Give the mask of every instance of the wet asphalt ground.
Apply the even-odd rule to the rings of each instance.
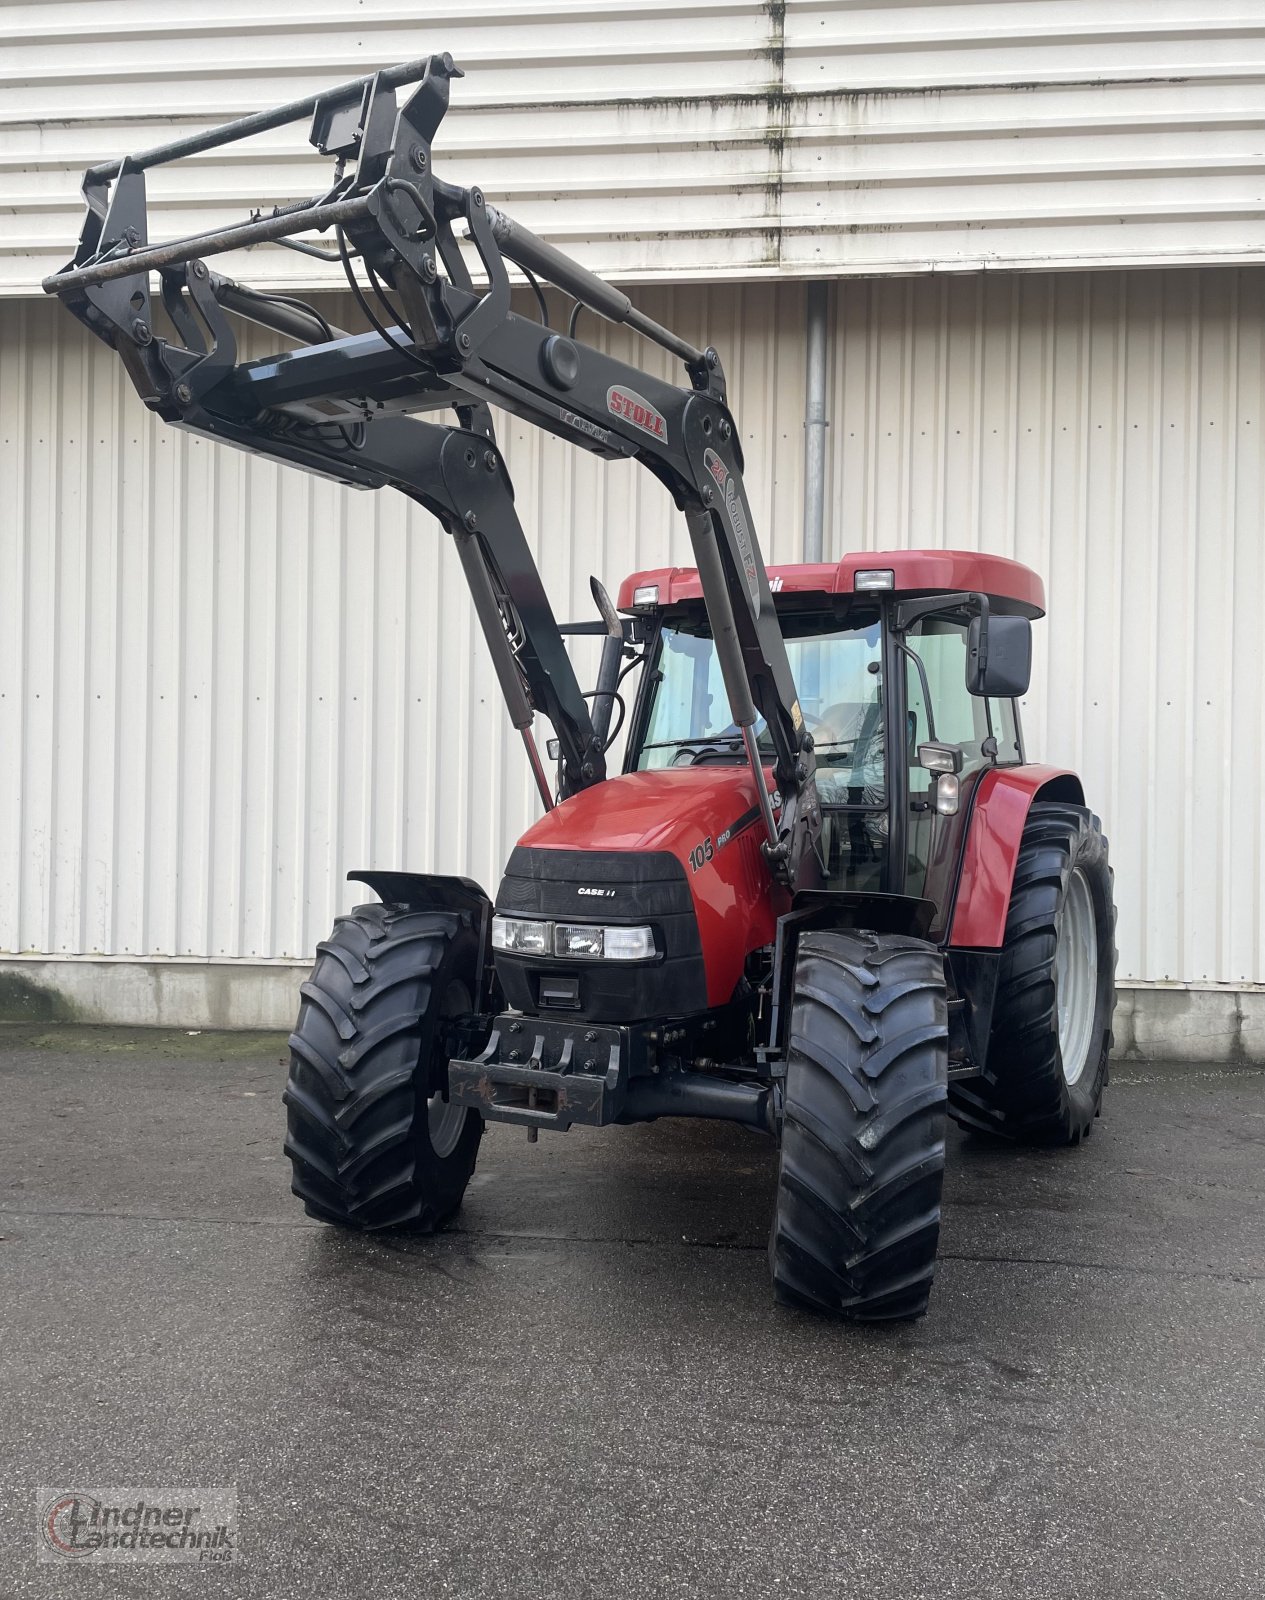
[[[772,1147],[738,1128],[678,1122],[540,1138],[491,1128],[458,1226],[430,1242],[345,1237],[302,1217],[281,1155],[283,1047],[274,1037],[0,1029],[0,1463],[0,1595],[309,1597],[564,1596],[1166,1597],[1249,1600],[1265,1595],[1265,1072],[1119,1065],[1095,1137],[1078,1152],[1016,1153],[952,1132],[941,1263],[929,1318],[897,1329],[854,1329],[776,1308],[769,1294],[764,1249],[773,1173]],[[36,1486],[237,1486],[241,1559],[232,1568],[38,1565]]]

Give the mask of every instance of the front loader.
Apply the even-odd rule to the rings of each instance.
[[[901,551],[766,571],[743,481],[743,459],[720,358],[651,321],[617,290],[433,167],[432,148],[458,68],[435,55],[87,172],[86,219],[76,257],[44,286],[119,354],[146,405],[177,426],[364,489],[394,487],[427,508],[453,540],[510,716],[524,743],[544,812],[513,849],[494,899],[469,878],[398,870],[352,872],[379,898],[338,919],[303,989],[285,1097],[294,1189],[311,1215],[352,1229],[434,1230],[459,1209],[487,1121],[553,1131],[682,1115],[733,1119],[773,1138],[780,1150],[769,1262],[779,1299],[862,1321],[916,1317],[927,1307],[939,1234],[946,1112],[990,1137],[1075,1145],[1092,1130],[1106,1081],[1113,1005],[1114,914],[1106,845],[1074,773],[1027,763],[1017,704],[1029,683],[1031,621],[1044,613],[1041,579],[1015,562],[964,551]],[[507,411],[605,459],[633,458],[666,485],[686,522],[693,564],[627,577],[615,605],[595,579],[596,620],[559,626],[519,522],[490,407]],[[335,171],[324,194],[194,238],[148,242],[145,171],[302,118]],[[271,242],[325,257],[358,302],[367,331],[344,333],[304,302],[251,290],[210,270],[208,257]],[[608,355],[577,337],[580,308],[631,328],[683,363],[678,385]],[[508,263],[574,298],[566,332],[512,311]],[[602,635],[596,688],[582,692],[565,645],[568,631]],[[260,323],[288,341],[265,359],[240,359],[234,318]],[[622,771],[607,761],[624,733]],[[542,754],[535,720],[552,729]]]

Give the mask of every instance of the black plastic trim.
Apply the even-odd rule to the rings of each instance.
[[[986,1064],[1002,954],[1001,950],[978,950],[948,947],[945,952],[950,991],[949,1015],[951,1059],[960,1059],[975,1072],[981,1072]]]
[[[498,913],[558,921],[653,927],[658,957],[653,961],[628,962],[519,955],[497,950],[493,958],[508,1004],[532,1017],[552,1008],[542,1003],[541,978],[577,980],[579,1015],[597,1023],[639,1022],[667,1014],[692,1015],[707,1008],[706,972],[693,898],[682,863],[668,852],[591,851],[519,846],[513,851],[495,900]]]

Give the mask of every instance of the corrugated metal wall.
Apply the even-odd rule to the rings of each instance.
[[[455,1],[426,17],[400,0],[310,0],[298,7],[262,7],[243,0],[0,0],[0,213],[13,213],[0,238],[0,293],[27,293],[67,259],[80,224],[78,185],[84,167],[396,62],[448,49],[466,69],[438,144],[446,177],[481,184],[490,197],[603,272],[645,278],[903,272],[965,267],[1198,262],[1259,258],[1265,248],[1265,13],[1241,0],[615,0],[602,6]],[[150,176],[152,236],[164,239],[324,190],[329,175],[296,128]],[[296,254],[267,247],[223,270],[256,280],[311,287],[313,266]]]
[[[349,894],[341,874],[357,864],[469,871],[488,883],[535,807],[523,760],[476,639],[455,556],[434,523],[395,495],[360,495],[192,438],[150,420],[112,356],[50,303],[0,304],[0,761],[0,950],[257,958],[307,955]],[[1015,554],[1045,572],[1051,601],[1026,714],[1032,751],[1080,766],[1111,833],[1121,915],[1121,977],[1239,982],[1265,979],[1261,784],[1265,758],[1265,490],[1259,434],[1265,426],[1265,279],[1258,271],[1217,271],[927,279],[837,285],[827,548],[954,544]],[[646,311],[725,352],[762,535],[774,561],[796,558],[801,520],[803,295],[795,285],[645,291]],[[559,610],[587,614],[586,579],[686,557],[687,539],[663,489],[630,463],[608,466],[510,420],[503,429],[522,514]]]

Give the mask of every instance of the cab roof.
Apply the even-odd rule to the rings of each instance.
[[[889,592],[916,594],[971,591],[983,593],[1006,609],[1032,618],[1045,615],[1043,579],[1030,568],[1011,559],[973,551],[926,549],[849,553],[836,563],[778,565],[767,568],[773,594],[850,595],[874,591],[856,587],[856,572],[890,571],[893,576]],[[702,589],[696,568],[668,567],[639,572],[625,578],[619,589],[618,610],[635,611],[634,590],[655,586],[658,590],[657,610],[702,599]]]

